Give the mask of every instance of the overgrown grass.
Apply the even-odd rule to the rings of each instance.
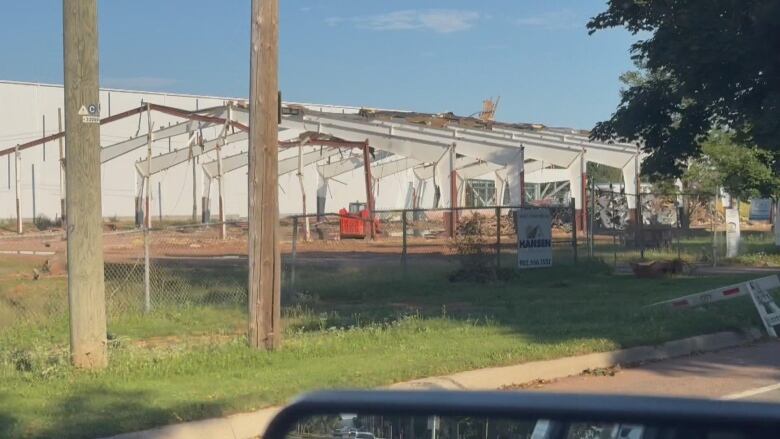
[[[585,263],[519,273],[510,281],[484,284],[450,283],[446,279],[453,266],[444,262],[419,264],[411,256],[409,273],[381,266],[339,266],[323,264],[298,268],[296,290],[286,297],[284,346],[272,354],[248,349],[241,331],[245,321],[243,308],[229,307],[159,309],[148,315],[111,320],[110,368],[98,373],[78,371],[68,366],[65,318],[45,325],[19,327],[0,333],[0,436],[92,437],[259,408],[281,402],[302,391],[321,388],[372,387],[410,379],[490,366],[497,366],[654,343],[692,335],[758,325],[749,301],[741,299],[714,305],[705,311],[674,312],[643,307],[656,301],[745,279],[740,277],[639,280],[624,276],[613,276],[603,263]]]

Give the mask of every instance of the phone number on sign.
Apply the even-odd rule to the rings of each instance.
[[[518,260],[518,265],[522,267],[547,266],[552,265],[552,260],[549,258],[544,258],[540,259]]]

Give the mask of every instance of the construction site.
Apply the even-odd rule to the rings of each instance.
[[[599,25],[596,6],[571,3],[578,16],[543,5],[441,5],[410,2],[299,3],[253,0],[215,10],[207,2],[109,2],[64,0],[61,8],[5,7],[9,68],[0,72],[0,347],[0,437],[263,437],[264,417],[304,391],[396,386],[523,391],[629,376],[620,369],[681,356],[693,362],[704,345],[720,349],[777,337],[780,308],[776,305],[780,205],[770,197],[777,184],[769,153],[715,128],[687,143],[668,107],[642,112],[656,104],[630,94],[637,87],[657,93],[655,69],[633,64],[639,45],[636,32],[609,43],[585,35]],[[310,439],[531,438],[488,422],[437,427],[437,414],[429,427],[370,418],[362,431],[337,431],[317,420],[290,436]],[[669,369],[665,377],[692,381],[726,396],[776,379],[775,359],[742,372],[743,384],[724,386],[737,363]],[[708,374],[725,376],[719,388],[699,379]],[[591,54],[614,49],[612,66]],[[207,23],[219,32],[194,32],[193,23]],[[655,388],[685,397],[682,385]],[[487,378],[484,385],[465,377],[473,372]]]

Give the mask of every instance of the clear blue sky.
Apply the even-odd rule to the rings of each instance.
[[[632,68],[627,49],[636,38],[619,29],[588,36],[585,26],[588,19],[605,8],[603,0],[485,0],[281,0],[280,82],[286,100],[468,114],[478,111],[484,98],[502,95],[498,116],[501,121],[538,122],[550,125],[586,128],[610,116],[618,101],[619,74]],[[248,49],[250,0],[99,0],[102,85],[108,87],[244,97],[248,94]],[[62,41],[61,0],[29,0],[4,3],[0,8],[0,79],[54,83],[62,83]]]

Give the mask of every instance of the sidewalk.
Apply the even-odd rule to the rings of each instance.
[[[747,333],[723,332],[668,342],[657,346],[643,346],[614,351],[501,367],[481,369],[444,376],[426,378],[393,384],[387,387],[396,390],[497,390],[537,380],[549,380],[578,375],[588,369],[598,369],[620,365],[625,366],[669,359],[745,345],[761,339],[761,331],[752,330]],[[150,430],[113,436],[107,439],[248,439],[261,436],[269,422],[282,407],[271,407],[254,412],[166,426]]]

